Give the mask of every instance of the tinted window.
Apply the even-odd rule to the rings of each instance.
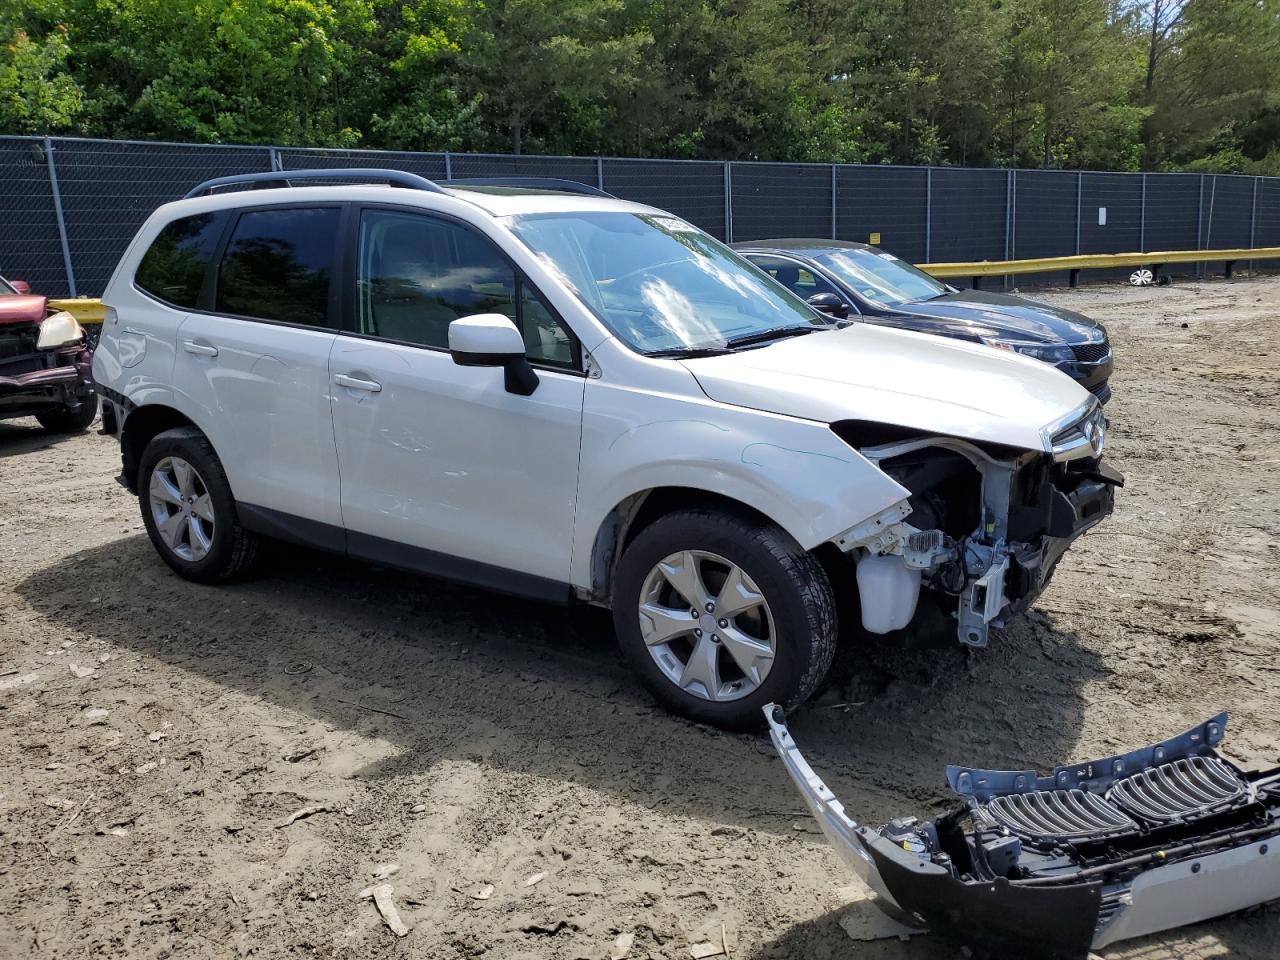
[[[823,278],[792,260],[763,256],[749,255],[749,259],[788,289],[805,299],[820,293],[833,293],[839,295],[835,287]]]
[[[177,306],[196,307],[207,267],[213,256],[225,222],[225,214],[211,213],[177,219],[166,226],[155,239],[138,266],[135,276],[136,285],[153,296]]]
[[[874,249],[852,248],[818,256],[814,259],[859,295],[874,303],[889,306],[928,300],[946,294],[947,288],[944,284],[910,264],[886,252]]]
[[[369,210],[361,217],[358,280],[360,333],[434,347],[447,348],[449,324],[460,317],[483,313],[500,313],[512,319],[523,330],[530,359],[565,365],[572,364],[572,342],[567,332],[533,290],[519,280],[514,269],[487,239],[461,225],[425,216],[389,211]]]
[[[340,212],[337,208],[297,208],[245,212],[239,217],[219,267],[216,310],[230,314],[313,326],[337,326],[328,315],[329,284],[335,261],[335,249]]]

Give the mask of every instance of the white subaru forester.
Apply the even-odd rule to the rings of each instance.
[[[1066,376],[1036,361],[984,347],[868,325],[832,323],[725,246],[676,216],[574,184],[435,183],[400,171],[320,171],[257,174],[211,181],[152,214],[129,246],[106,289],[107,317],[92,368],[101,395],[114,406],[123,452],[123,483],[138,494],[147,531],[163,559],[184,578],[219,583],[247,572],[265,536],[543,600],[610,606],[623,653],[664,704],[694,719],[732,727],[757,725],[764,703],[797,704],[813,692],[830,666],[837,634],[837,596],[867,630],[884,633],[943,618],[971,646],[1036,598],[1069,543],[1110,513],[1119,476],[1101,461],[1104,422],[1094,397]]]

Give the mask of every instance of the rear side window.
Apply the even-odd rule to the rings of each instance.
[[[140,262],[135,274],[135,284],[150,295],[173,305],[190,308],[196,306],[207,268],[215,252],[225,221],[225,213],[218,212],[181,218],[170,223],[158,235]]]
[[[336,318],[329,315],[330,280],[334,269],[340,212],[339,208],[288,208],[245,212],[238,218],[219,266],[216,300],[216,311],[246,317],[320,327],[337,327]]]

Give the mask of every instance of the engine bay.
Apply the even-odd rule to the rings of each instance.
[[[1112,513],[1115,491],[1125,480],[1098,455],[1059,460],[1049,454],[974,443],[951,437],[902,438],[859,450],[911,494],[898,511],[889,511],[845,534],[836,544],[857,559],[864,628],[877,634],[908,627],[915,615],[920,590],[929,590],[937,599],[951,598],[959,643],[985,647],[990,630],[1030,606],[1049,582],[1058,563],[1073,542]]]

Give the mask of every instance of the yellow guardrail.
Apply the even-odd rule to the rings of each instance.
[[[1244,248],[1074,255],[1068,256],[1011,260],[926,263],[917,265],[923,270],[937,277],[972,277],[977,287],[979,277],[1069,271],[1071,285],[1075,285],[1078,272],[1082,270],[1148,266],[1158,272],[1159,267],[1175,263],[1222,262],[1226,264],[1225,276],[1230,277],[1235,263],[1242,261],[1280,259],[1280,247]],[[105,317],[105,308],[99,299],[93,298],[50,299],[49,305],[55,309],[69,311],[82,324],[101,324]]]
[[[1235,262],[1251,260],[1280,259],[1280,247],[1191,250],[1078,255],[1014,260],[919,264],[921,269],[937,277],[972,277],[977,287],[979,277],[1068,271],[1074,287],[1079,270],[1133,267],[1149,267],[1158,272],[1159,267],[1174,263],[1225,262],[1226,274],[1230,278]]]
[[[52,309],[70,312],[80,324],[101,324],[105,317],[105,308],[100,300],[95,298],[66,298],[64,299],[51,299],[47,302]]]

